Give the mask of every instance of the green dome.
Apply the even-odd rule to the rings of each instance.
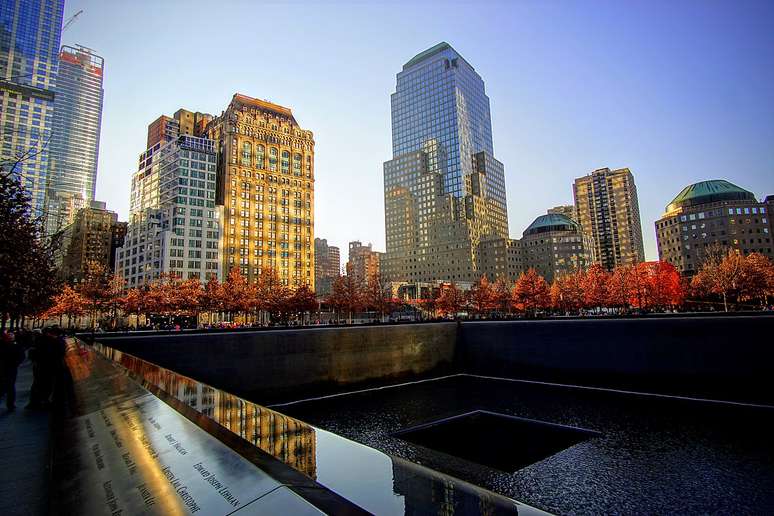
[[[552,213],[539,216],[526,229],[523,234],[524,236],[542,233],[552,231],[577,231],[579,227],[578,223],[567,217],[561,214]]]
[[[756,200],[754,194],[735,185],[725,180],[710,180],[692,184],[684,188],[671,202],[666,209],[667,214],[680,208],[720,201],[739,200]]]

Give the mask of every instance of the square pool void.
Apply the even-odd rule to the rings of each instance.
[[[479,410],[442,419],[402,430],[392,435],[409,442],[506,472],[513,472],[550,456],[572,446],[601,434],[595,431]]]

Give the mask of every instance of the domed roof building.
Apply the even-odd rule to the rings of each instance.
[[[692,184],[685,187],[669,204],[666,208],[667,213],[683,208],[715,202],[722,201],[750,201],[757,202],[754,194],[735,185],[725,180],[709,180]]]
[[[562,214],[549,214],[538,216],[523,232],[523,236],[532,235],[553,231],[577,231],[580,226],[573,220]]]
[[[768,213],[774,206],[774,199],[770,196],[764,201],[758,201],[752,193],[726,180],[708,180],[689,185],[682,189],[666,207],[664,215],[655,223],[659,258],[673,264],[682,274],[691,275],[696,273],[705,259],[708,250],[719,246],[724,248],[735,249],[744,254],[758,252],[772,259],[772,224]]]
[[[591,239],[581,229],[580,225],[575,221],[564,215],[557,213],[549,213],[538,217],[525,229],[521,240],[522,252],[522,265],[524,270],[533,268],[549,282],[559,276],[587,267],[593,262]]]

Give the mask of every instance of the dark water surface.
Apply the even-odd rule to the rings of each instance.
[[[434,381],[281,406],[276,409],[304,421],[385,452],[430,467],[553,513],[774,514],[774,409],[737,406],[472,377],[458,376]],[[447,442],[446,453],[408,442],[392,434],[410,427],[475,410],[484,410],[594,431],[602,434],[573,445],[544,459],[511,472],[488,467],[450,454]],[[504,452],[523,445],[529,453],[530,437],[513,437],[524,442],[510,442],[509,433],[493,428],[492,432],[460,430],[450,438],[458,440],[460,448],[480,447],[481,440],[489,439],[487,446]]]

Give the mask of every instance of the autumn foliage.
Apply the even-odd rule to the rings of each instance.
[[[283,284],[273,269],[264,269],[255,283],[250,284],[237,267],[231,270],[225,282],[221,283],[215,278],[210,279],[203,285],[197,277],[183,280],[171,275],[164,274],[150,284],[140,288],[125,289],[123,280],[118,277],[111,277],[102,266],[94,266],[89,272],[84,282],[73,287],[67,285],[53,297],[53,305],[40,316],[45,319],[68,317],[68,322],[87,314],[94,325],[101,315],[109,314],[114,322],[120,309],[127,316],[155,315],[170,318],[178,316],[198,317],[204,314],[208,323],[216,319],[248,323],[262,321],[284,322],[300,316],[317,308],[317,301],[314,293],[306,284],[294,289]]]
[[[691,304],[704,308],[707,303],[721,304],[726,310],[736,307],[767,306],[774,293],[774,264],[758,252],[745,256],[732,251],[709,258],[698,273],[689,282],[668,262],[648,262],[618,267],[610,273],[598,265],[557,277],[550,286],[534,268],[522,273],[513,284],[501,277],[492,282],[482,275],[466,292],[453,282],[437,284],[430,298],[414,303],[430,316],[455,317],[462,315],[481,317],[502,316],[515,312],[533,316],[545,311],[560,314],[594,313],[626,313],[632,310],[663,311]],[[110,276],[106,268],[94,265],[80,285],[63,287],[52,299],[53,303],[40,317],[67,319],[68,325],[84,315],[90,315],[92,323],[101,314],[109,313],[114,321],[119,311],[127,315],[196,316],[206,315],[207,323],[217,319],[249,323],[301,319],[319,307],[315,293],[305,285],[295,288],[285,285],[273,269],[263,269],[255,283],[249,283],[236,267],[232,269],[222,284],[213,278],[203,284],[197,279],[182,280],[165,274],[144,288],[125,289],[122,278]],[[331,294],[322,302],[350,323],[355,313],[368,310],[387,315],[404,303],[392,297],[392,289],[375,274],[363,284],[351,276],[341,276],[334,282]]]
[[[691,286],[694,295],[698,297],[717,297],[721,299],[725,310],[729,310],[729,303],[752,303],[766,305],[770,297],[774,296],[774,264],[764,256],[758,253],[754,253],[744,256],[731,249],[727,254],[719,256],[712,256],[706,260],[696,276],[692,277]]]
[[[493,284],[485,276],[476,281],[466,293],[453,284],[442,285],[433,300],[422,300],[422,308],[436,315],[447,316],[465,312],[469,315],[484,317],[495,315],[502,316],[514,312],[532,316],[548,311],[563,314],[579,313],[583,311],[596,312],[606,311],[623,312],[633,309],[652,310],[665,310],[679,306],[683,303],[685,295],[682,278],[673,266],[665,262],[647,262],[632,266],[619,267],[610,274],[598,265],[593,265],[587,270],[559,276],[550,285],[534,268],[522,273],[512,285],[500,276]]]

